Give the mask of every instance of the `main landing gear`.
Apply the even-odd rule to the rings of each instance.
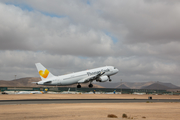
[[[77,88],[81,88],[81,85],[79,84],[78,83]]]
[[[90,83],[89,86],[89,88],[92,88],[93,86],[94,85]],[[77,88],[81,88],[81,85],[79,84],[78,83]]]
[[[89,86],[89,88],[92,88],[93,86],[94,85],[90,83]]]

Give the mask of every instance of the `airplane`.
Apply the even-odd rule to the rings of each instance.
[[[44,94],[44,92],[42,91],[20,91],[16,94]]]
[[[114,74],[118,73],[119,70],[116,68],[112,66],[107,66],[93,69],[77,72],[65,75],[57,76],[55,76],[50,72],[40,63],[35,63],[37,69],[41,78],[41,81],[37,82],[34,82],[38,85],[43,85],[60,86],[64,86],[68,85],[77,84],[77,88],[81,88],[81,83],[86,83],[90,82],[89,87],[92,88],[93,86],[92,82],[95,80],[98,82],[102,82],[111,81],[110,76],[114,75]]]

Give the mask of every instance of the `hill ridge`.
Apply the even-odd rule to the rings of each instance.
[[[0,81],[0,87],[41,87],[44,85],[37,85],[31,82],[36,82],[41,81],[41,78],[39,77],[24,77],[26,78],[21,78],[9,81],[1,80]],[[103,87],[99,85],[93,84],[93,87],[96,88],[103,88]],[[88,87],[89,83],[85,83],[80,85],[83,87]],[[65,87],[75,87],[78,85],[75,84],[73,85],[69,85]],[[59,87],[63,87],[65,86],[57,86]]]

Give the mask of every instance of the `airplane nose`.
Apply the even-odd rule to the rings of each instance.
[[[115,71],[117,74],[119,70],[116,68]]]

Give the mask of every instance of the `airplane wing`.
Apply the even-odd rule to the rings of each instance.
[[[47,82],[43,82],[46,83],[51,83],[53,81],[45,81]]]
[[[99,78],[101,76],[106,72],[103,72],[98,74],[90,76],[89,76],[78,81],[78,83],[86,83],[90,81],[92,81]]]
[[[49,80],[50,81],[45,81],[33,82],[31,83],[34,83],[38,85],[40,84],[42,84],[40,85],[45,84],[53,82]]]

